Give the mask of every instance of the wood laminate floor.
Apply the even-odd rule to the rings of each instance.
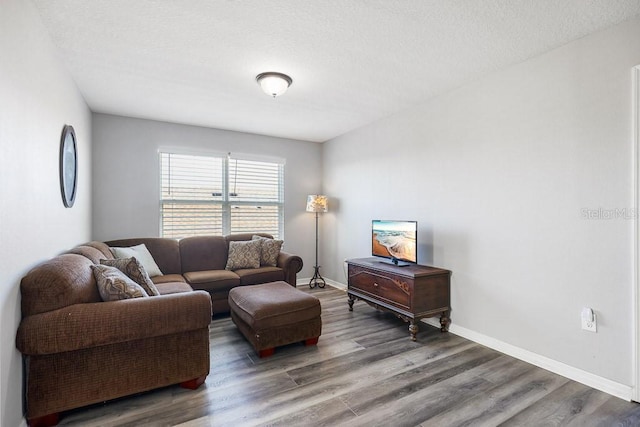
[[[173,426],[192,427],[215,426],[562,426],[640,426],[640,405],[624,401],[449,333],[442,334],[435,328],[421,324],[417,342],[410,341],[406,324],[390,314],[379,312],[362,302],[356,302],[353,312],[348,312],[346,292],[328,287],[324,289],[305,290],[321,298],[323,331],[317,346],[308,347],[298,344],[278,348],[272,357],[259,359],[228,317],[214,318],[210,328],[211,346],[211,371],[204,386],[194,392],[174,386],[65,413],[60,426]]]

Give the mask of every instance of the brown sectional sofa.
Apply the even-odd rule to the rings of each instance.
[[[111,247],[125,247],[145,244],[164,275],[151,278],[156,283],[187,283],[195,290],[205,290],[211,295],[212,305],[214,314],[229,313],[228,296],[229,290],[236,286],[258,284],[276,281],[285,281],[295,287],[297,273],[302,270],[303,262],[299,256],[281,252],[276,267],[265,266],[255,269],[244,269],[232,271],[224,270],[227,263],[229,241],[250,241],[255,233],[243,233],[224,236],[205,236],[189,237],[179,240],[160,238],[140,238],[116,240],[104,242]],[[270,234],[256,233],[263,237],[272,238]]]
[[[56,425],[59,412],[173,384],[195,389],[203,383],[209,371],[209,326],[212,312],[228,311],[227,294],[235,286],[284,280],[295,287],[296,273],[302,269],[302,260],[297,256],[281,253],[276,267],[262,267],[252,270],[225,271],[229,240],[251,240],[251,234],[234,235],[185,238],[180,241],[160,238],[127,239],[108,242],[90,242],[76,247],[33,268],[21,281],[22,320],[17,333],[16,346],[22,352],[25,362],[26,415],[30,425]],[[164,275],[152,278],[161,296],[102,302],[90,267],[101,260],[114,258],[108,246],[132,246],[145,243]]]

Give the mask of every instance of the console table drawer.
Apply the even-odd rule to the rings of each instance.
[[[355,267],[350,270],[349,281],[351,289],[359,290],[390,302],[405,308],[409,308],[410,304],[410,291],[409,293],[410,284],[401,280],[383,275],[376,272],[368,271]]]

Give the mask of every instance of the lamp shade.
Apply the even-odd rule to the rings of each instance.
[[[307,199],[306,212],[328,212],[328,197],[324,195],[309,195]]]
[[[292,79],[288,76],[284,74],[275,72],[267,72],[259,74],[257,77],[256,75],[256,80],[260,85],[263,91],[268,95],[275,97],[280,95],[284,93],[292,83]]]

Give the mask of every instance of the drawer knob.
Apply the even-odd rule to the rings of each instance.
[[[378,283],[374,282],[373,285],[374,287],[378,287],[379,286]]]

